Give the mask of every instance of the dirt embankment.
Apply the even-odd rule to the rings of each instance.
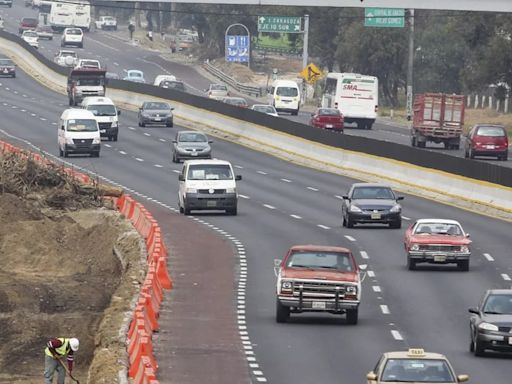
[[[141,239],[131,226],[115,211],[107,207],[97,188],[82,188],[56,168],[44,170],[36,164],[4,156],[0,161],[0,383],[41,383],[43,378],[45,342],[52,337],[79,337],[81,350],[77,353],[74,375],[83,383],[116,383],[120,362],[124,357],[124,339],[120,330],[126,313],[144,275]]]

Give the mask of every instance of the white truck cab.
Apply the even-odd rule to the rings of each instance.
[[[236,185],[236,181],[243,179],[240,175],[235,175],[231,163],[227,161],[214,159],[207,159],[205,160],[189,160],[185,161],[181,172],[179,175],[179,183],[178,202],[180,212],[188,216],[192,210],[223,210],[230,215],[237,215],[237,207],[238,195]]]
[[[58,140],[59,156],[67,157],[70,154],[82,154],[87,153],[94,157],[99,157],[101,139],[98,124],[95,117],[92,112],[81,109],[65,109],[61,115],[58,126]]]
[[[117,141],[118,137],[118,133],[119,121],[118,116],[120,115],[121,111],[117,109],[112,100],[106,97],[85,97],[81,104],[82,108],[86,110],[91,111],[97,120],[100,132],[100,136],[107,137],[109,141]]]
[[[117,20],[115,17],[111,16],[102,16],[98,19],[100,20],[95,21],[95,26],[97,29],[108,30],[117,30]]]
[[[275,80],[269,90],[268,99],[269,104],[274,106],[277,112],[289,112],[293,115],[298,115],[301,97],[299,85],[294,80]]]

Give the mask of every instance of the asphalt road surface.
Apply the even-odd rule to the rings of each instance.
[[[416,219],[426,217],[452,218],[460,221],[474,242],[470,272],[459,272],[450,267],[425,267],[413,272],[407,271],[403,245],[404,230],[373,227],[346,229],[341,227],[340,198],[355,180],[294,165],[259,152],[214,138],[214,156],[231,161],[243,179],[239,184],[240,201],[239,215],[235,217],[213,214],[199,214],[194,216],[238,238],[246,248],[248,262],[247,307],[247,326],[262,375],[269,383],[292,384],[353,384],[365,382],[365,374],[372,369],[382,352],[417,347],[446,354],[458,373],[470,374],[472,383],[508,384],[512,375],[511,355],[475,359],[469,352],[468,308],[476,305],[482,293],[489,288],[507,288],[511,286],[512,261],[510,257],[512,224],[409,195],[403,202],[404,226]],[[277,324],[274,319],[275,295],[274,259],[281,258],[289,246],[300,243],[340,245],[352,249],[360,263],[369,265],[369,273],[364,283],[359,325],[347,326],[343,317],[328,315],[297,315],[288,324]],[[176,208],[180,165],[171,163],[170,142],[179,128],[138,128],[135,113],[123,110],[120,119],[121,128],[118,142],[103,142],[101,158],[73,157],[66,160],[124,186],[133,194]],[[57,121],[67,102],[66,97],[46,89],[19,70],[17,79],[0,79],[0,136],[16,143],[18,138],[56,156]],[[162,383],[171,382],[172,377],[160,377]]]

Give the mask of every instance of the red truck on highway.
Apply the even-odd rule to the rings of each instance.
[[[439,143],[443,143],[446,149],[460,149],[460,138],[462,134],[464,121],[465,99],[464,95],[451,95],[436,93],[426,93],[415,96],[413,107],[413,124],[411,130],[411,143],[413,147],[425,148],[427,142]]]

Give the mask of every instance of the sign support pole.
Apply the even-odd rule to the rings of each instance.
[[[413,75],[414,53],[414,9],[409,9],[409,24],[410,28],[409,33],[408,63],[407,76],[407,103],[406,107],[407,111],[407,120],[411,122],[412,116],[413,92]]]
[[[303,43],[303,55],[302,60],[303,58],[302,68],[306,68],[308,64],[308,50],[309,28],[309,15],[305,13],[304,18]],[[307,98],[306,93],[307,89],[306,85],[306,81],[304,79],[302,86],[302,101],[303,105],[306,102]]]

